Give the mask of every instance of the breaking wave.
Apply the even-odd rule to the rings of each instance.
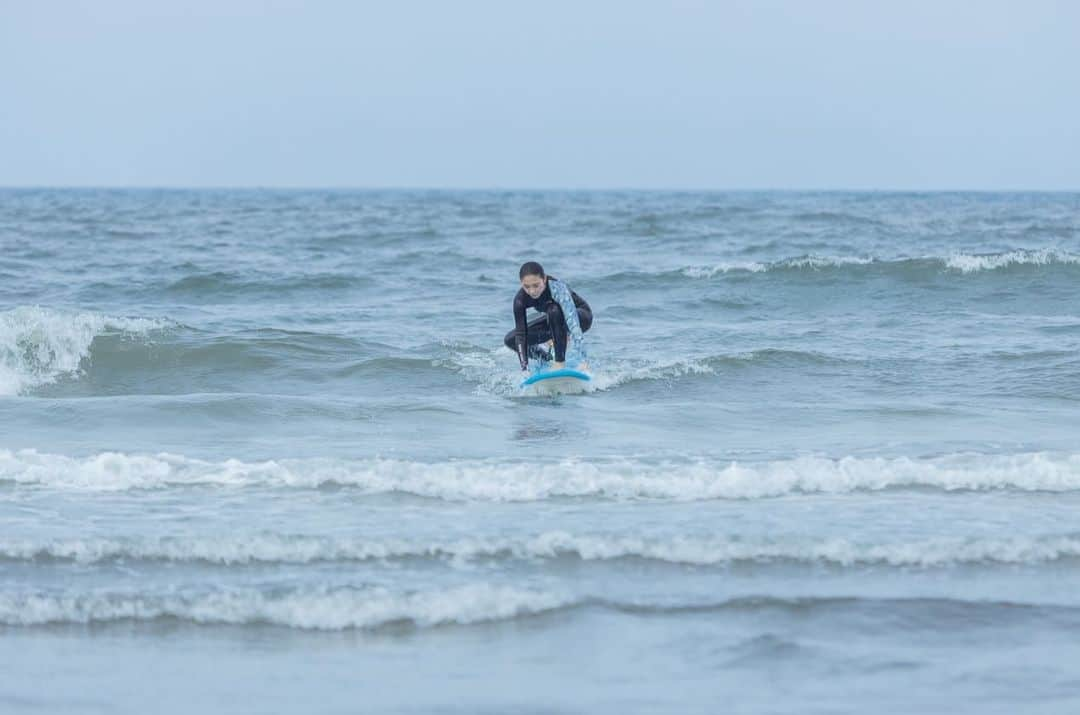
[[[15,395],[79,372],[90,357],[91,345],[96,338],[106,335],[145,336],[155,331],[164,329],[169,325],[163,321],[109,316],[91,312],[72,312],[32,306],[23,306],[0,313],[0,395]]]
[[[333,631],[357,629],[419,628],[507,621],[591,607],[645,617],[697,613],[762,613],[772,611],[808,616],[865,612],[893,618],[902,613],[912,624],[934,629],[954,624],[960,614],[969,619],[975,614],[987,623],[1058,617],[1075,622],[1076,607],[1065,603],[970,600],[951,598],[869,598],[854,596],[811,596],[788,598],[763,595],[745,595],[707,600],[650,602],[637,599],[629,601],[492,585],[483,583],[425,592],[396,592],[380,587],[298,587],[261,590],[257,588],[172,589],[163,593],[141,593],[117,590],[0,592],[0,625],[21,627],[101,624],[123,622],[179,621],[200,625],[276,626],[310,630]]]
[[[46,541],[23,539],[0,539],[0,561],[93,564],[123,561],[198,563],[225,566],[261,564],[427,560],[464,565],[479,561],[569,559],[592,561],[635,559],[694,566],[723,566],[744,563],[784,562],[846,566],[938,567],[987,564],[1038,564],[1080,557],[1080,535],[1075,534],[992,538],[934,538],[884,543],[861,543],[841,538],[810,538],[796,537],[760,539],[726,536],[641,537],[612,534],[575,534],[564,531],[550,531],[531,536],[513,537],[474,537],[438,540],[380,539],[263,533],[206,537],[159,536],[151,537],[54,539]]]
[[[711,265],[687,266],[678,273],[687,278],[707,279],[726,274],[781,272],[811,272],[853,268],[860,271],[870,269],[885,273],[908,274],[922,274],[952,272],[966,274],[1022,268],[1034,268],[1050,266],[1080,266],[1080,255],[1057,249],[1045,248],[1015,250],[1006,252],[982,254],[955,253],[944,257],[932,257],[886,259],[858,256],[804,256],[769,262],[723,262]]]
[[[905,457],[801,457],[793,459],[744,463],[715,460],[659,461],[627,459],[609,460],[565,460],[546,464],[539,470],[535,462],[492,460],[451,460],[432,462],[379,458],[360,460],[320,458],[246,462],[234,459],[214,462],[165,453],[155,455],[108,452],[78,458],[26,450],[0,450],[0,482],[65,490],[113,491],[201,486],[295,488],[317,488],[329,485],[346,486],[367,494],[400,493],[441,500],[534,501],[556,498],[651,499],[682,501],[767,498],[796,493],[842,493],[904,488],[952,490],[1008,490],[1066,492],[1080,489],[1080,455],[1037,452],[1006,455],[963,453],[924,459]]]
[[[0,593],[0,624],[26,626],[176,619],[200,624],[277,625],[304,629],[333,630],[404,625],[421,627],[503,620],[553,610],[569,604],[567,597],[540,591],[477,584],[430,592],[396,593],[383,588],[311,587],[264,591],[255,588],[176,591],[158,594],[117,591]]]

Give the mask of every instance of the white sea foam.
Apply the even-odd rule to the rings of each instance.
[[[693,375],[708,375],[717,372],[703,359],[661,359],[636,367],[596,370],[590,387],[594,390],[605,390],[626,383],[649,380],[668,380]]]
[[[868,265],[874,262],[873,258],[853,256],[807,256],[780,261],[776,266],[784,268],[807,268],[816,269],[854,265]]]
[[[516,368],[518,358],[504,348],[498,348],[493,350],[454,350],[450,360],[440,364],[448,364],[477,385],[476,392],[482,395],[497,395],[505,397],[546,397],[552,394],[544,390],[527,391],[522,389],[523,372]],[[620,375],[616,377],[606,372],[598,372],[594,369],[589,369],[593,380],[584,384],[578,392],[595,392],[632,379],[633,377]],[[507,370],[507,360],[512,360],[515,367]],[[643,368],[639,371],[644,375],[648,368]]]
[[[82,624],[126,620],[144,621],[172,618],[203,624],[272,624],[306,629],[335,630],[353,628],[370,628],[403,623],[421,627],[503,620],[553,610],[574,603],[568,596],[539,591],[482,584],[471,585],[428,592],[396,593],[383,588],[303,588],[285,591],[275,590],[269,592],[250,588],[150,593],[106,591],[74,592],[0,592],[0,624],[23,626],[51,624]]]
[[[682,274],[691,278],[711,278],[717,275],[733,272],[748,272],[755,273],[767,271],[769,266],[759,262],[726,262],[708,266],[692,266],[682,269]]]
[[[108,453],[79,458],[21,450],[0,450],[0,480],[63,490],[111,491],[201,485],[312,488],[327,484],[347,485],[369,494],[397,492],[448,500],[532,501],[561,497],[592,497],[618,499],[704,500],[765,498],[795,493],[832,493],[912,487],[963,490],[1011,489],[1062,492],[1080,489],[1080,454],[1026,453],[1007,455],[957,454],[927,459],[846,457],[838,459],[809,457],[763,462],[616,460],[569,460],[547,463],[539,470],[535,461],[457,460],[430,462],[390,459],[347,460],[323,458],[245,462],[233,459],[216,462],[163,453],[155,455]]]
[[[958,253],[947,258],[945,262],[946,267],[964,273],[995,270],[1014,265],[1080,264],[1080,255],[1073,254],[1055,249],[1040,249],[1036,250],[1019,250],[1003,253],[983,255],[974,255]]]
[[[862,543],[840,538],[781,537],[764,539],[727,536],[692,536],[650,537],[609,534],[574,534],[561,530],[520,537],[462,538],[431,541],[402,539],[375,539],[262,533],[246,535],[230,534],[212,537],[144,537],[55,539],[42,542],[28,539],[0,539],[0,559],[18,561],[49,559],[91,564],[121,559],[175,562],[196,562],[226,565],[269,563],[308,563],[322,561],[383,561],[409,559],[443,560],[454,565],[493,559],[541,560],[567,557],[590,561],[638,558],[671,563],[704,566],[751,562],[787,561],[845,566],[874,565],[928,567],[988,563],[1035,564],[1080,556],[1080,537],[1074,534],[994,538],[946,537],[882,543]]]
[[[1080,265],[1080,255],[1053,248],[1023,249],[991,254],[974,254],[956,253],[943,257],[927,256],[917,261],[946,266],[945,268],[965,273],[996,270],[1012,266],[1023,265],[1042,266],[1056,264]],[[757,262],[723,262],[712,265],[689,266],[681,270],[682,275],[691,278],[712,278],[723,274],[743,272],[758,273],[780,270],[803,269],[817,270],[836,267],[870,265],[875,263],[899,265],[911,262],[910,258],[900,258],[888,260],[857,256],[815,256],[811,255],[765,263]]]
[[[691,278],[712,278],[718,275],[735,272],[744,272],[757,273],[775,270],[794,269],[817,269],[855,265],[866,265],[874,262],[874,258],[849,256],[804,256],[767,263],[755,262],[724,262],[710,266],[692,266],[682,269],[682,274]]]
[[[94,338],[108,331],[136,334],[143,334],[166,327],[163,322],[152,320],[114,317],[88,312],[71,312],[32,306],[24,306],[0,312],[0,395],[14,395],[39,386],[53,382],[63,376],[77,373],[83,361],[90,357],[90,348]]]

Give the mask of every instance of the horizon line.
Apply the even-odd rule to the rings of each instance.
[[[932,194],[961,193],[1080,194],[1080,188],[895,188],[891,187],[861,188],[833,187],[829,188],[813,187],[794,188],[787,187],[597,187],[509,186],[367,185],[261,185],[257,184],[213,185],[152,184],[142,185],[108,184],[0,184],[0,190],[22,190],[26,191],[45,190],[69,191],[90,190],[113,191],[211,191],[358,192],[533,193],[924,193]]]

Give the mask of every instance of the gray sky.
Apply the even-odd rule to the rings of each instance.
[[[0,185],[390,187],[1009,189],[1080,189],[1080,3],[1067,0],[750,1],[561,2],[383,0],[379,2],[211,0],[127,1],[0,0]]]

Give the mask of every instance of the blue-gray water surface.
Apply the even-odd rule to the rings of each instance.
[[[872,712],[1070,713],[1080,710],[1080,201],[1078,194],[0,190],[0,711],[15,712],[867,713]],[[535,259],[591,303],[596,319],[586,338],[594,380],[584,395],[523,395],[516,357],[504,347],[520,262]]]

